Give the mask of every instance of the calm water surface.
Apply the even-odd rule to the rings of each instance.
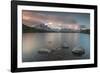
[[[23,62],[27,62],[40,61],[46,61],[61,60],[69,60],[84,59],[89,59],[90,57],[90,36],[88,34],[76,33],[23,33],[23,39],[22,43],[23,45],[22,54],[22,58]],[[72,53],[72,49],[75,47],[78,47],[76,46],[80,46],[84,48],[85,50],[85,54],[84,54],[81,56],[76,56]],[[39,52],[41,49],[45,49],[54,50],[54,52],[49,54],[47,54],[39,53]],[[69,48],[65,49],[62,49],[61,46],[65,43],[67,44]]]

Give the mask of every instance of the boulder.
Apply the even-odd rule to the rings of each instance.
[[[72,53],[79,56],[83,55],[85,53],[85,49],[81,47],[76,47],[72,49]]]

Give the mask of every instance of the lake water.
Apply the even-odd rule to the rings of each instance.
[[[23,33],[23,37],[22,37],[23,39],[22,44],[23,44],[22,48],[23,46],[22,51],[22,58],[23,62],[27,62],[42,61],[48,61],[63,60],[70,60],[85,59],[89,59],[90,57],[90,36],[89,34],[77,33]],[[79,56],[77,56],[72,53],[72,49],[78,46],[79,46],[80,46],[84,48],[85,49],[85,53],[83,55]],[[40,50],[44,50],[42,49],[49,49],[47,50],[52,51],[53,49],[53,54],[52,52],[50,53],[39,53]],[[69,48],[63,49],[61,48],[64,43],[66,43],[67,44]]]

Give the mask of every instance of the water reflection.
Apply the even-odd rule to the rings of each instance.
[[[23,59],[22,57],[23,62],[27,62],[38,61],[43,61],[58,60],[67,60],[82,59],[88,59],[90,55],[89,56],[90,52],[90,44],[89,46],[90,42],[89,35],[77,33],[24,33],[23,36],[23,46],[22,53],[23,51],[22,55]],[[77,57],[73,56],[71,52],[74,47],[76,46],[80,46],[80,45],[86,49],[87,50],[86,53],[87,54],[85,54],[81,57]],[[45,49],[56,50],[57,48],[61,48],[64,43],[68,45],[69,47],[69,49],[61,49],[56,52],[52,53],[48,55],[47,54],[45,55],[40,54],[37,52],[41,49]]]

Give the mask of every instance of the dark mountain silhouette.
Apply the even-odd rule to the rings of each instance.
[[[49,27],[42,24],[38,25],[35,27],[30,27],[26,25],[22,24],[22,31],[23,33],[32,32],[42,32],[40,33],[45,32],[58,32],[67,33],[65,32],[70,33],[68,32],[75,33],[79,33],[80,32],[81,33],[90,34],[90,30],[89,29],[77,31],[74,31],[66,29],[67,30],[63,29],[59,31],[57,31],[53,29],[49,28]]]
[[[46,30],[40,29],[38,29],[34,27],[30,27],[23,24],[22,25],[22,31],[23,33],[28,32],[46,32]]]
[[[90,34],[90,29],[85,29],[87,30],[80,30],[81,34],[82,33]]]

